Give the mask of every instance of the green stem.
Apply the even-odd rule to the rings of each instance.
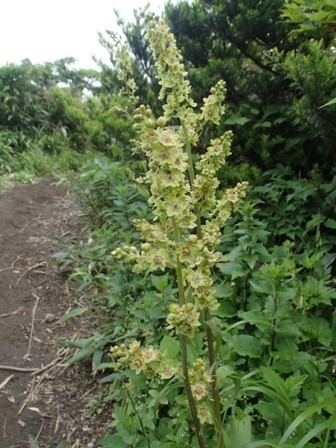
[[[276,330],[277,320],[278,304],[278,300],[277,293],[273,285],[273,292],[274,308],[273,327],[273,329],[271,339],[271,353],[274,353],[276,344],[276,337],[277,333]],[[272,365],[274,360],[274,358],[272,355],[270,365]]]
[[[212,391],[214,402],[214,410],[216,422],[218,442],[218,448],[225,448],[222,427],[221,409],[219,392],[217,380],[216,362],[215,357],[214,342],[214,338],[211,329],[206,325],[206,330],[208,345],[208,354],[211,373],[212,383]],[[210,319],[210,315],[209,310],[206,309],[204,312],[205,321],[208,321]]]
[[[211,329],[206,325],[206,330],[208,345],[208,352],[209,362],[211,369],[212,387],[212,391],[214,403],[214,410],[216,422],[218,442],[218,448],[225,448],[222,428],[221,407],[216,372],[216,365],[214,343],[214,338]],[[189,176],[191,187],[192,189],[195,179],[195,175],[192,158],[191,146],[190,141],[185,123],[181,121],[181,125],[184,135],[188,157]],[[198,238],[202,239],[202,234],[200,212],[198,204],[195,204],[195,212],[197,220],[197,232]],[[205,310],[205,319],[206,321],[210,319],[209,310]]]
[[[137,411],[135,404],[132,398],[132,396],[126,384],[126,388],[127,394],[130,400],[134,411],[137,416],[139,423],[146,440],[148,447],[148,448],[152,448],[150,441],[146,432],[143,424],[139,414]]]
[[[193,163],[192,158],[191,146],[189,137],[187,129],[184,122],[181,121],[181,125],[184,135],[186,146],[187,153],[188,157],[188,167],[189,177],[191,188],[193,188],[193,186],[195,179],[195,175]],[[199,205],[195,203],[195,213],[197,221],[197,234],[201,236],[201,222],[199,210]]]
[[[187,341],[186,336],[182,335],[180,338],[180,343],[182,358],[182,367],[185,386],[187,396],[192,417],[194,424],[199,446],[199,448],[204,448],[206,447],[201,425],[197,415],[197,411],[195,401],[192,393],[188,369],[188,360]],[[179,257],[176,250],[177,257],[176,270],[179,294],[179,301],[180,305],[184,305],[186,302],[184,287],[183,275],[182,266],[180,262]],[[173,216],[172,220],[174,231],[175,241],[176,247],[180,242],[180,233],[174,217]]]
[[[181,125],[184,135],[185,139],[186,147],[188,158],[188,168],[190,181],[191,185],[192,185],[195,179],[194,167],[193,164],[192,157],[191,146],[187,129],[184,122],[181,121]]]
[[[205,441],[201,425],[198,418],[197,413],[195,401],[192,393],[189,376],[188,369],[188,365],[187,358],[188,360],[187,347],[187,340],[186,336],[181,336],[180,341],[181,350],[182,358],[182,367],[186,391],[190,409],[194,423],[198,442],[200,448],[206,448]]]
[[[184,286],[183,275],[182,266],[178,256],[177,254],[176,261],[176,270],[178,286],[179,295],[179,299],[180,305],[184,305],[186,302]],[[180,242],[180,235],[178,227],[176,222],[175,217],[172,217],[172,221],[174,230],[174,235],[176,247]],[[176,248],[176,255],[177,253],[177,246]]]

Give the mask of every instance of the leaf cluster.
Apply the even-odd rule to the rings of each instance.
[[[265,174],[265,185],[253,189],[250,194],[252,203],[241,206],[241,219],[231,219],[223,232],[221,249],[227,255],[215,271],[216,298],[222,305],[208,323],[215,335],[217,358],[221,363],[218,374],[224,412],[226,416],[225,431],[226,445],[246,447],[271,446],[315,446],[332,443],[335,429],[334,383],[335,323],[334,254],[335,199],[333,182],[318,187],[313,180],[295,179],[290,171],[280,167]],[[130,222],[129,211],[144,206],[146,198],[133,196],[125,208],[119,194],[122,182],[126,185],[124,166],[96,160],[87,166],[80,181],[80,191],[86,191],[81,204],[91,210],[91,201],[98,205],[95,213],[91,215],[99,227],[92,226],[91,239],[72,249],[72,262],[83,266],[75,270],[72,278],[80,282],[81,287],[96,287],[95,299],[114,319],[102,322],[100,333],[83,341],[80,352],[72,361],[91,358],[96,372],[112,368],[103,375],[101,381],[107,388],[104,406],[114,401],[116,434],[104,438],[103,445],[138,446],[182,446],[194,443],[189,431],[187,406],[182,385],[175,381],[162,384],[153,379],[149,384],[145,377],[126,372],[129,383],[124,384],[124,374],[114,370],[106,350],[109,344],[131,341],[135,338],[159,345],[174,359],[179,356],[177,342],[165,333],[163,325],[169,302],[176,292],[170,273],[139,278],[127,267],[114,262],[109,253],[122,239],[134,242],[138,237]],[[196,355],[202,349],[203,333],[189,350]],[[109,213],[98,214],[97,208],[108,209]]]
[[[237,130],[234,141],[235,149],[234,164],[248,163],[264,170],[272,169],[284,159],[294,169],[306,175],[317,164],[327,179],[333,176],[330,160],[334,160],[333,126],[335,109],[332,105],[325,109],[321,107],[335,97],[334,26],[334,5],[325,0],[317,2],[303,1],[286,2],[282,0],[250,1],[231,0],[226,2],[219,1],[167,4],[165,13],[185,60],[196,101],[199,102],[211,85],[221,78],[226,79],[228,90],[228,111],[223,123],[223,129],[229,126]],[[309,29],[317,30],[315,34],[309,33]]]

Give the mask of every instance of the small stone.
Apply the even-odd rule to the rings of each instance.
[[[87,444],[87,448],[94,448],[94,444],[95,443],[91,442]]]
[[[47,313],[45,316],[44,321],[47,323],[52,323],[56,319],[54,314],[51,313]]]

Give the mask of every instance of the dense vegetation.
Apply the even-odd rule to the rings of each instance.
[[[168,3],[164,13],[183,56],[184,69],[173,39],[162,24],[154,25],[147,9],[137,12],[134,23],[120,22],[123,38],[109,32],[99,38],[109,52],[111,65],[99,63],[97,71],[73,71],[70,59],[35,67],[28,61],[0,68],[0,167],[4,184],[12,179],[31,180],[33,175],[65,174],[66,169],[78,169],[74,184],[86,224],[85,239],[58,255],[59,262],[72,268],[71,280],[77,282],[79,290],[86,290],[107,315],[94,334],[71,345],[79,349],[72,362],[90,359],[103,387],[101,395],[88,404],[93,412],[107,412],[112,402],[111,432],[102,443],[108,447],[165,448],[198,446],[235,448],[280,447],[336,447],[335,361],[336,341],[335,282],[336,210],[335,133],[336,111],[335,27],[336,6],[327,0],[203,1]],[[86,311],[87,307],[72,310],[65,319]]]

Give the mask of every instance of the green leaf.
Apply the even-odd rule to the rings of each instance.
[[[59,319],[58,319],[57,323],[61,323],[73,317],[78,316],[88,311],[88,307],[83,307],[85,308],[76,308],[72,310],[64,315]]]
[[[39,448],[34,439],[30,434],[28,437],[29,448]]]
[[[313,21],[324,21],[329,17],[330,13],[329,11],[320,11],[310,15],[310,20]]]
[[[257,404],[255,405],[255,409],[259,412],[263,419],[268,420],[266,421],[271,421],[274,426],[279,428],[282,423],[283,419],[283,411],[281,407],[277,406],[275,406],[273,400],[272,402],[268,402],[264,401],[261,399],[259,399]]]
[[[180,346],[179,342],[175,339],[171,337],[167,336],[164,336],[160,344],[160,350],[167,353],[168,357],[173,359],[176,358],[180,351]]]
[[[259,259],[259,255],[255,253],[248,255],[245,256],[245,259],[250,269],[254,269],[254,267],[256,263]]]
[[[166,317],[166,313],[158,306],[152,306],[146,310],[151,321],[161,319],[165,317]]]
[[[302,334],[301,333],[299,329],[295,323],[288,319],[283,319],[278,322],[276,329],[277,333],[280,334],[290,336],[299,336]]]
[[[252,385],[246,387],[242,389],[242,393],[243,392],[249,393],[247,392],[252,391],[258,392],[266,396],[280,404],[280,405],[288,414],[288,415],[292,416],[294,412],[292,404],[286,399],[284,398],[271,388],[264,386],[256,386]]]
[[[313,316],[308,317],[304,323],[305,325],[301,327],[303,331],[308,334],[310,338],[316,338],[321,344],[325,346],[329,346],[332,342],[332,330],[327,320],[321,317]]]
[[[322,422],[314,427],[309,433],[304,436],[296,446],[295,448],[304,448],[310,440],[317,436],[318,434],[327,429],[335,425],[336,419],[336,415],[332,415],[328,420]]]
[[[232,350],[242,356],[248,356],[252,358],[258,358],[262,355],[263,347],[258,338],[250,335],[234,335],[228,339],[228,343]]]
[[[243,125],[249,122],[250,120],[251,119],[238,115],[239,114],[235,114],[225,120],[225,123],[228,125]]]
[[[285,388],[287,393],[289,397],[295,397],[298,395],[303,384],[308,377],[308,375],[300,375],[296,374],[296,375],[291,376],[285,380]]]
[[[240,263],[236,262],[228,262],[219,265],[219,269],[224,275],[231,276],[235,270],[237,272],[242,268]]]
[[[222,283],[215,285],[215,292],[214,294],[216,298],[228,298],[232,296],[233,291],[232,287],[229,283],[223,282]]]
[[[237,278],[242,277],[246,275],[246,271],[242,268],[237,268],[239,269],[234,269],[232,272],[232,277],[231,275],[232,280],[235,280]]]
[[[176,448],[176,444],[175,443],[165,442],[158,442],[157,446],[156,444],[155,447],[156,448]]]
[[[276,391],[286,399],[288,398],[287,395],[285,388],[285,383],[283,379],[271,368],[267,367],[260,367],[260,370],[265,380],[271,388],[272,388]]]
[[[116,419],[121,426],[128,431],[133,426],[134,420],[132,416],[128,413],[127,407],[122,407],[120,406],[115,408],[115,413]],[[124,438],[124,434],[123,436],[123,440]]]
[[[280,445],[286,442],[299,425],[304,422],[307,418],[316,413],[320,413],[320,411],[324,408],[326,403],[322,402],[309,407],[296,418],[287,429],[279,442]]]
[[[259,279],[256,281],[250,279],[249,282],[253,290],[258,293],[267,294],[272,294],[273,292],[273,287],[271,283],[267,281],[259,280]]]
[[[109,435],[100,441],[100,442],[104,447],[109,448],[125,448],[125,443],[122,438],[118,435]]]
[[[219,383],[223,382],[226,378],[236,373],[232,366],[226,365],[222,365],[224,366],[219,366],[217,369],[217,377],[218,383]]]
[[[95,350],[95,348],[91,347],[80,351],[69,360],[64,364],[68,366],[75,364],[75,363],[84,361],[90,358],[94,352]]]
[[[69,444],[68,443],[66,440],[64,440],[60,441],[57,445],[56,448],[64,448],[68,447]]]
[[[325,227],[336,230],[336,220],[332,219],[328,218],[330,219],[327,219],[324,223]]]
[[[334,311],[332,321],[332,345],[335,350],[336,350],[336,311]]]
[[[94,352],[92,360],[93,370],[96,370],[99,365],[100,365],[104,352],[102,349],[99,349]]]
[[[65,127],[62,127],[61,130],[62,134],[65,139],[67,139],[67,131]]]
[[[162,292],[168,285],[168,274],[167,274],[159,276],[151,275],[151,279],[152,283],[158,291]]]
[[[273,329],[274,325],[272,321],[266,316],[265,316],[258,311],[248,311],[246,312],[240,312],[239,311],[238,316],[244,320],[244,322],[248,322],[250,324],[254,325],[259,328]]]
[[[256,125],[252,126],[255,128],[253,129],[264,128],[270,128],[272,127],[272,123],[269,121],[261,121],[261,122],[256,124]]]
[[[248,444],[246,448],[258,448],[262,447],[271,448],[279,448],[279,446],[277,442],[276,443],[274,439],[270,440],[262,440]],[[293,445],[284,445],[280,447],[283,448],[293,448]]]
[[[322,106],[319,108],[321,108],[333,105],[334,104],[336,104],[336,98],[335,98],[331,100]]]
[[[251,442],[252,436],[252,427],[250,418],[247,414],[242,419],[235,417],[231,420],[225,431],[225,435],[232,447],[237,448],[245,448]]]
[[[208,325],[211,330],[212,333],[218,342],[221,338],[222,322],[222,321],[216,317],[214,317],[206,321],[206,325]]]

